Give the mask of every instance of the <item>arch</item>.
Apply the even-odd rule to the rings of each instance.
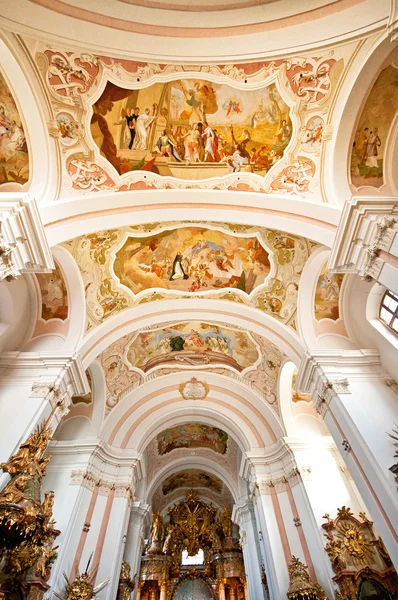
[[[153,326],[175,320],[176,314],[180,320],[197,320],[213,322],[217,321],[250,330],[267,339],[274,344],[294,362],[298,363],[303,350],[302,344],[297,334],[290,328],[268,315],[248,306],[223,300],[200,298],[186,298],[182,299],[162,300],[156,302],[141,304],[111,317],[86,335],[79,347],[83,362],[86,367],[111,344],[123,336],[149,325]]]
[[[100,192],[87,196],[77,196],[71,200],[43,207],[41,214],[50,246],[62,243],[70,238],[71,226],[75,236],[83,235],[104,229],[115,228],[128,224],[135,225],[156,221],[165,222],[179,221],[181,217],[181,210],[189,208],[190,219],[194,221],[236,223],[277,229],[308,238],[331,247],[333,243],[336,228],[340,215],[340,208],[312,202],[298,201],[289,197],[250,192],[194,189],[189,190],[189,204],[185,190],[156,190],[116,192]]]
[[[224,467],[212,460],[201,456],[195,456],[194,458],[190,457],[178,459],[169,464],[164,466],[149,483],[147,489],[147,498],[150,498],[162,483],[171,475],[189,469],[202,469],[218,477],[228,489],[234,501],[236,501],[238,497],[237,492],[237,486],[234,488],[231,483],[231,475]]]
[[[41,83],[36,71],[32,66],[32,61],[24,47],[23,42],[13,34],[6,34],[2,30],[0,42],[0,53],[2,66],[7,74],[12,89],[15,94],[15,99],[25,123],[25,132],[29,151],[30,171],[29,181],[21,189],[25,190],[29,188],[29,193],[36,199],[38,203],[54,199],[58,193],[59,181],[58,154],[55,141],[50,138],[48,134],[47,124],[52,117],[48,99],[41,87]]]
[[[101,433],[103,439],[112,445],[124,448],[134,448],[141,451],[150,431],[152,437],[166,417],[198,415],[207,423],[209,415],[213,415],[218,421],[216,426],[220,428],[220,421],[226,423],[226,427],[232,432],[239,446],[246,449],[263,447],[274,442],[284,433],[279,419],[270,406],[246,385],[221,375],[210,373],[202,374],[211,390],[205,400],[184,400],[179,393],[179,385],[194,376],[198,376],[197,370],[163,376],[145,383],[126,396],[113,410],[105,421]]]

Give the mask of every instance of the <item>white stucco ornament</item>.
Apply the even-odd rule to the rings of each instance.
[[[201,400],[205,399],[209,392],[209,387],[207,383],[203,381],[199,381],[194,377],[189,380],[189,381],[181,383],[179,387],[179,391],[182,396],[185,400]]]

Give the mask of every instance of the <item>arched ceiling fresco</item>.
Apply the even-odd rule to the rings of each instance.
[[[247,191],[298,196],[315,201],[328,201],[320,184],[322,151],[331,134],[329,118],[334,96],[354,46],[349,44],[313,54],[235,65],[190,66],[146,63],[53,48],[37,43],[35,58],[50,96],[53,114],[49,130],[62,151],[64,194],[152,189],[206,189]]]
[[[110,412],[132,389],[151,379],[186,369],[193,370],[204,370],[226,376],[242,382],[258,391],[275,411],[279,412],[277,397],[277,381],[280,368],[287,358],[273,343],[255,333],[230,327],[222,323],[204,324],[199,321],[188,323],[168,323],[155,329],[150,327],[124,336],[109,346],[98,358],[105,373],[106,385],[106,413]],[[192,336],[189,342],[191,349],[177,351],[180,359],[176,361],[172,350],[166,347],[166,354],[160,354],[158,363],[152,359],[153,355],[166,339],[168,346],[171,339],[180,338],[169,331],[178,333],[192,327],[186,339]],[[242,356],[242,342],[251,348],[251,363],[242,372],[234,362],[234,356]],[[132,365],[131,358],[140,354],[145,355],[147,341],[151,365],[150,372],[145,372],[142,368]],[[217,350],[214,354],[211,349],[203,351],[202,338],[203,332],[212,334],[206,339],[213,338],[208,344],[214,344]],[[220,362],[218,366],[211,363],[211,357]],[[250,354],[245,350],[245,361],[249,360]],[[197,344],[201,344],[198,351],[192,350]],[[224,352],[218,352],[220,342]],[[156,344],[157,336],[160,341]]]
[[[384,161],[388,138],[392,133],[392,127],[396,126],[395,121],[398,105],[398,51],[396,48],[384,62],[384,66],[381,70],[368,95],[359,119],[352,147],[351,162],[351,181],[357,188],[365,186],[380,188],[385,182],[385,170]]]
[[[189,423],[166,429],[157,435],[157,448],[160,455],[166,454],[175,449],[182,448],[208,448],[220,454],[226,454],[228,443],[228,434],[218,428],[213,427],[200,423]]]
[[[171,475],[162,483],[162,492],[164,496],[166,496],[177,489],[180,488],[192,489],[197,488],[203,488],[208,489],[214,493],[221,494],[223,489],[223,483],[217,476],[208,473],[200,469],[186,469]]]
[[[126,349],[128,362],[133,367],[139,368],[145,373],[162,364],[178,366],[184,365],[195,366],[217,364],[223,364],[228,365],[239,372],[259,362],[260,355],[256,344],[248,333],[235,329],[216,326],[212,324],[197,322],[188,322],[168,327],[145,331],[136,335]]]
[[[296,329],[297,297],[301,274],[307,259],[318,245],[310,240],[273,230],[232,224],[202,223],[181,224],[183,223],[158,223],[100,231],[96,233],[77,237],[63,244],[76,260],[82,276],[86,296],[87,318],[87,331],[92,329],[109,318],[133,306],[166,298],[180,298],[201,295],[246,304],[267,313],[292,328]]]
[[[28,148],[23,125],[21,117],[13,96],[4,76],[0,70],[0,186],[3,184],[17,184],[24,185],[29,179],[29,159]]]

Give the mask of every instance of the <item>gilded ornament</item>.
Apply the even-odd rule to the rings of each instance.
[[[287,594],[288,600],[327,600],[321,587],[317,583],[313,583],[308,573],[308,567],[302,563],[299,559],[292,555],[290,566],[288,567],[289,573],[290,585]]]

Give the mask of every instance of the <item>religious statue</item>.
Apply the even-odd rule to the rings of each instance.
[[[60,600],[96,600],[96,593],[103,589],[109,581],[109,578],[94,588],[94,582],[97,571],[95,568],[90,574],[87,572],[88,566],[86,570],[82,575],[78,572],[74,580],[70,581],[64,572],[64,577],[66,581],[66,588],[64,594],[62,596],[55,592],[54,595]]]
[[[0,463],[1,468],[13,477],[22,473],[26,473],[32,476],[37,472],[40,476],[44,475],[45,470],[50,458],[40,460],[46,449],[51,438],[52,430],[47,428],[47,424],[42,428],[37,430],[22,444],[17,452],[11,457],[7,463]]]
[[[232,535],[232,526],[231,515],[230,511],[226,510],[226,511],[222,512],[220,516],[220,519],[223,530],[225,537],[231,537]]]
[[[294,556],[291,557],[291,562],[288,568],[289,572],[290,584],[287,594],[288,600],[327,600],[323,591],[319,584],[312,582],[307,570],[307,566],[302,563],[299,559]]]
[[[163,529],[163,522],[161,517],[159,513],[153,513],[153,517],[151,531],[151,540],[152,542],[157,541],[155,542],[161,541]]]

